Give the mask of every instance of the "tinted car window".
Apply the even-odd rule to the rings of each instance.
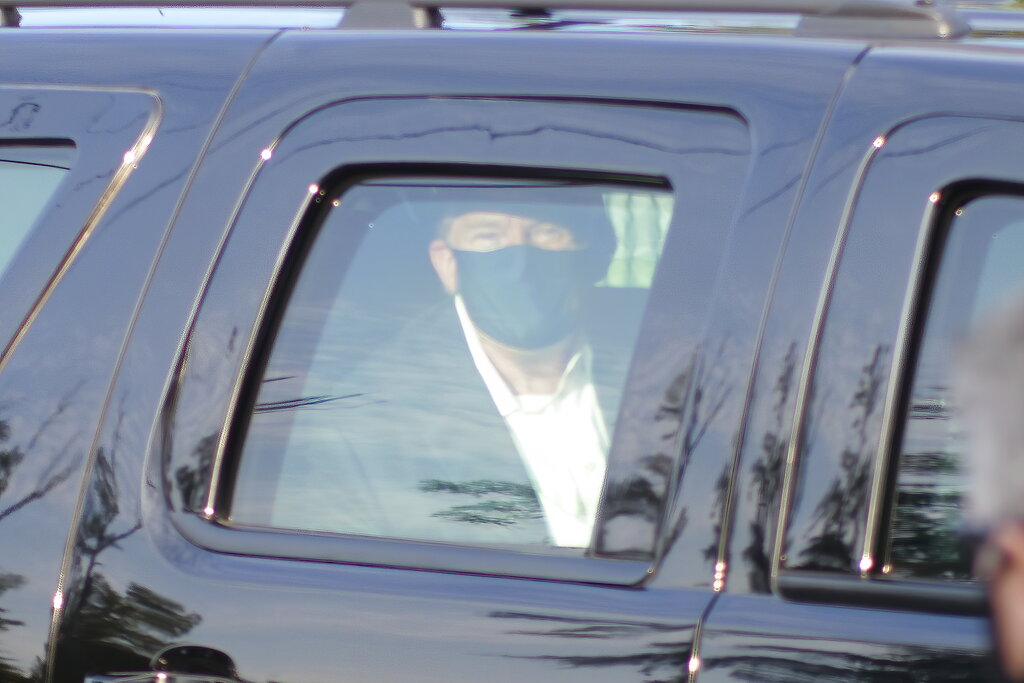
[[[48,205],[59,183],[69,169],[73,154],[73,147],[69,145],[39,145],[27,146],[0,142],[0,205],[3,209],[0,223],[0,273],[6,267],[36,220]]]
[[[320,225],[282,315],[255,402],[239,464],[230,515],[239,524],[399,538],[492,545],[523,544],[581,548],[589,546],[619,402],[649,288],[671,217],[672,199],[667,189],[582,183],[441,178],[381,178],[337,190],[309,187],[321,204]]]
[[[896,499],[892,519],[888,566],[889,573],[896,576],[965,580],[970,579],[970,559],[966,548],[959,542],[962,520],[962,494],[966,484],[961,469],[963,453],[958,427],[951,413],[950,368],[957,345],[976,320],[1024,290],[1024,199],[1010,196],[984,196],[954,209],[935,281],[910,392],[896,482]]]

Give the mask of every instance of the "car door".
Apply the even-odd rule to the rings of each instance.
[[[67,573],[65,600],[54,656],[57,681],[148,671],[242,680],[520,680],[681,680],[696,673],[692,652],[701,617],[714,597],[724,487],[712,485],[729,471],[765,293],[820,121],[859,45],[521,35],[287,33],[263,55],[229,109],[171,234],[126,352],[97,449]],[[610,222],[614,241],[593,287],[607,334],[589,337],[596,388],[602,342],[625,336],[616,357],[622,377],[611,402],[597,401],[611,423],[607,473],[591,540],[530,542],[525,522],[538,518],[529,494],[483,466],[509,439],[487,393],[466,394],[438,344],[411,346],[409,339],[458,312],[434,255],[448,236],[442,205],[462,205],[449,218],[469,215],[467,194],[483,190],[549,206],[566,224]],[[440,507],[392,495],[394,466],[420,471],[416,495],[453,501]],[[600,203],[567,198],[579,188],[597,189]],[[479,419],[483,432],[454,440]],[[464,317],[456,346],[470,344]],[[552,200],[522,199],[536,190]],[[429,420],[418,413],[440,404]]]
[[[956,345],[975,321],[1017,291],[1020,273],[1014,266],[1020,199],[1023,100],[1011,84],[1020,78],[1020,59],[975,48],[892,47],[875,49],[864,59],[840,98],[809,180],[809,193],[799,212],[766,328],[738,482],[728,585],[706,622],[701,657],[709,680],[791,680],[812,677],[834,680],[974,680],[985,677],[988,644],[981,591],[971,580],[969,551],[962,541],[963,453],[953,412],[949,373]]]
[[[3,208],[0,218],[0,562],[0,678],[14,681],[42,675],[55,607],[61,605],[61,570],[90,449],[126,331],[150,268],[197,155],[240,71],[268,37],[256,32],[227,38],[217,50],[195,44],[184,46],[152,35],[142,43],[125,36],[103,38],[88,32],[4,29],[0,44],[0,180]],[[203,88],[161,77],[160,61],[174,55],[213,60],[217,62],[203,76]],[[70,67],[80,63],[96,64],[96,69]]]

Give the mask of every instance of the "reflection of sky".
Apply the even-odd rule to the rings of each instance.
[[[3,215],[0,221],[0,273],[4,269],[39,214],[46,205],[51,195],[67,171],[63,169],[51,167],[0,161],[0,207],[3,207]]]
[[[291,27],[332,28],[338,26],[343,10],[337,9],[309,8],[269,8],[265,9],[239,8],[54,8],[27,9],[20,8],[23,27],[99,26],[138,26],[183,27],[221,26],[234,27]]]
[[[993,235],[991,244],[986,255],[972,311],[972,321],[975,322],[998,306],[1006,304],[1014,295],[1019,296],[1024,285],[1024,272],[1021,267],[1022,257],[1024,253],[1024,221],[1016,221],[1006,226]]]

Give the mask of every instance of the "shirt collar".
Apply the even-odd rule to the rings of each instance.
[[[483,349],[477,329],[470,319],[461,296],[456,294],[454,298],[455,306],[472,358],[502,418],[524,410],[523,402],[509,387]],[[582,344],[569,360],[561,378],[556,392],[545,400],[539,408],[535,407],[538,402],[531,399],[530,404],[535,411],[559,401],[584,387],[591,382],[591,350],[588,344]]]

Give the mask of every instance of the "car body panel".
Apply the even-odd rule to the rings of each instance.
[[[951,42],[881,43],[752,35],[598,34],[516,31],[3,30],[0,34],[0,113],[42,102],[35,128],[0,132],[0,140],[71,139],[80,153],[59,200],[47,211],[1,282],[11,299],[0,315],[0,338],[15,340],[0,362],[0,555],[0,680],[70,681],[158,669],[218,680],[808,680],[975,680],[985,664],[987,638],[975,587],[886,580],[880,566],[895,414],[919,287],[920,255],[930,232],[929,193],[978,176],[1020,184],[1021,51]],[[372,173],[404,165],[422,172],[453,167],[669,179],[679,211],[650,299],[611,459],[609,489],[627,491],[602,516],[596,545],[585,557],[239,529],[221,514],[216,479],[231,456],[232,423],[278,275],[309,202],[307,188],[338,166]],[[831,572],[798,565],[822,519],[820,499],[845,472],[837,445],[856,443],[859,468]],[[700,139],[702,116],[727,118],[745,131],[743,146]],[[865,367],[874,393],[871,411],[856,413]],[[640,510],[641,525],[618,532],[616,514]],[[706,158],[706,176],[688,186],[697,158]]]
[[[3,361],[4,466],[2,545],[5,672],[10,676],[41,676],[50,634],[52,605],[60,596],[61,562],[68,540],[65,530],[75,517],[89,451],[132,314],[165,231],[195,160],[195,150],[202,145],[240,73],[267,39],[268,33],[237,34],[216,48],[207,41],[174,40],[174,46],[154,51],[158,36],[112,41],[93,32],[62,33],[57,40],[40,42],[37,35],[3,35],[2,96],[39,105],[38,116],[29,127],[8,133],[12,138],[31,139],[34,134],[75,140],[85,178],[71,172],[57,202],[32,234],[2,282],[11,298],[4,309],[3,333],[11,338],[48,282],[54,284],[46,300]],[[206,69],[202,81],[187,81],[165,73],[161,65],[173,54],[207,64],[216,55],[217,66]],[[123,158],[147,134],[153,134],[147,151],[133,168]],[[104,64],[103,69],[68,70],[67,64]],[[122,254],[115,269],[107,258],[112,253]],[[124,59],[125,50],[138,53],[134,60]],[[62,261],[65,269],[53,277]]]
[[[285,35],[263,56],[232,103],[176,223],[125,356],[124,369],[151,365],[157,348],[171,374],[161,383],[146,379],[148,373],[122,372],[111,405],[130,405],[134,422],[152,424],[150,433],[128,433],[111,412],[104,426],[87,505],[102,506],[103,491],[115,490],[119,514],[108,518],[111,528],[143,529],[103,552],[102,570],[83,552],[72,558],[69,595],[99,576],[121,596],[143,588],[157,595],[186,631],[160,634],[146,652],[180,639],[228,653],[245,679],[327,679],[344,670],[356,678],[397,679],[415,669],[422,680],[545,678],[554,680],[686,677],[695,626],[712,598],[713,557],[681,561],[659,547],[665,563],[641,589],[582,583],[224,555],[190,544],[167,516],[165,505],[177,506],[162,468],[169,447],[188,453],[203,447],[196,437],[218,442],[251,323],[231,324],[231,310],[213,316],[225,329],[192,351],[165,332],[169,325],[206,335],[219,328],[192,316],[201,295],[220,302],[216,282],[238,283],[247,253],[266,261],[270,233],[244,211],[258,185],[262,150],[286,144],[294,122],[335,103],[366,108],[371,97],[397,109],[401,98],[445,97],[468,112],[474,97],[539,111],[615,107],[617,118],[642,125],[644,107],[690,107],[737,112],[751,129],[754,146],[749,174],[768,183],[745,181],[739,208],[723,215],[726,234],[718,238],[686,227],[674,252],[694,261],[665,275],[676,281],[653,306],[682,309],[668,329],[677,330],[681,320],[708,320],[708,306],[770,276],[773,267],[745,268],[753,253],[776,252],[783,230],[762,227],[785,223],[822,117],[859,46],[809,43],[780,55],[771,42],[737,51],[699,38],[680,54],[675,44],[654,42],[666,59],[650,61],[652,45],[618,37],[581,42],[574,59],[606,62],[607,68],[560,76],[561,45],[547,36],[381,36],[307,33]],[[715,493],[707,483],[732,461],[727,435],[697,451],[698,434],[689,430],[684,505],[713,505]],[[83,614],[68,610],[57,652],[59,680],[104,672],[88,654],[95,647]],[[650,375],[664,388],[639,392],[638,434],[657,445],[658,434],[647,427],[678,386],[698,341],[684,341],[674,353],[679,371]],[[764,300],[754,295],[711,324],[717,335],[736,345],[727,352],[748,363]],[[355,148],[370,161],[476,160],[472,138],[439,155],[399,141]],[[673,547],[718,547],[714,521],[693,514],[691,526],[680,522],[682,508],[674,508]],[[736,411],[714,410],[698,401],[672,420],[721,417],[724,435],[736,430]],[[584,151],[562,151],[587,168],[642,173],[652,170],[629,160],[587,161]],[[198,381],[209,404],[187,405],[189,421],[172,400],[182,382]],[[149,481],[143,492],[112,482],[106,455],[113,443],[137,457],[122,459],[117,481]],[[742,360],[717,392],[732,402],[745,393]],[[726,283],[699,258],[715,252],[743,281]],[[557,165],[557,154],[541,162],[539,152],[505,153],[494,162]],[[182,288],[200,285],[223,247],[211,289],[182,297]],[[267,647],[268,628],[283,618],[292,636]],[[527,52],[533,58],[496,78],[496,68]],[[783,87],[799,91],[792,107],[774,106]],[[140,663],[125,653],[105,671],[128,669]],[[641,64],[660,64],[625,80],[617,76]],[[769,53],[774,57],[755,79],[749,73]],[[309,64],[340,66],[308,69]],[[145,631],[146,624],[124,624]]]
[[[811,173],[780,275],[761,350],[752,411],[738,478],[728,587],[706,623],[701,657],[710,680],[748,680],[751,670],[767,666],[780,681],[803,675],[835,677],[839,680],[872,680],[884,669],[915,677],[926,668],[936,680],[972,680],[986,667],[987,636],[978,590],[932,583],[886,581],[882,548],[887,514],[882,506],[893,475],[889,424],[902,418],[899,387],[906,379],[908,333],[924,299],[916,295],[925,243],[934,228],[933,195],[958,182],[983,178],[1018,183],[1022,177],[1017,148],[1023,102],[1016,87],[1023,64],[1017,54],[971,48],[936,50],[904,47],[876,48],[862,61],[839,101]],[[918,622],[900,626],[924,639],[895,648],[880,625],[883,607],[910,609],[883,616],[887,625],[896,619]],[[814,570],[797,568],[821,548],[844,549],[831,562],[835,572],[823,578]],[[740,611],[771,611],[773,624],[764,637],[751,637]],[[809,633],[804,626],[810,614],[823,624],[844,623],[841,633]],[[843,510],[827,507],[827,497],[842,490]],[[786,546],[779,547],[778,525],[788,523]],[[855,642],[862,651],[853,662],[845,653]],[[821,528],[839,519],[826,540]],[[816,291],[806,288],[808,280],[823,283]]]

